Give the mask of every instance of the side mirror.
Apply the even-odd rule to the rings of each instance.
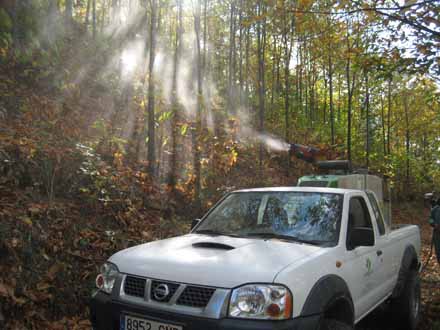
[[[198,226],[198,225],[201,221],[201,219],[194,219],[192,222],[191,226],[191,230],[192,230],[196,227]]]
[[[374,246],[375,241],[374,236],[374,232],[372,228],[360,227],[356,228],[354,228],[350,231],[347,242],[347,247],[349,250],[353,250],[358,247],[365,246]]]

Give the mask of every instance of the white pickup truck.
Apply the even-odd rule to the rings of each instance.
[[[384,220],[374,194],[369,191],[327,188],[296,187],[292,188],[268,188],[235,191],[227,195],[200,220],[195,221],[191,233],[178,237],[143,244],[115,253],[103,266],[96,280],[98,289],[92,297],[90,305],[92,326],[96,330],[282,330],[348,330],[385,301],[388,305],[397,329],[416,329],[420,307],[420,234],[417,226],[402,226],[391,229]]]

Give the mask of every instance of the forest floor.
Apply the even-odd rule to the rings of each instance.
[[[99,265],[114,252],[127,247],[144,242],[185,233],[189,228],[188,219],[171,222],[163,219],[159,211],[149,210],[141,220],[131,221],[129,225],[123,222],[113,221],[97,216],[99,213],[106,214],[103,210],[84,210],[81,204],[66,200],[55,201],[50,205],[43,203],[35,203],[24,191],[8,193],[4,188],[1,193],[0,216],[2,220],[0,224],[0,271],[3,275],[0,281],[0,328],[15,330],[34,329],[68,329],[81,330],[90,329],[88,318],[87,302],[93,290],[94,281]],[[438,330],[440,310],[440,268],[433,255],[428,266],[422,274],[423,303],[420,330]],[[423,262],[425,263],[429,254],[431,230],[426,223],[427,211],[416,204],[403,204],[394,207],[394,222],[416,224],[421,227],[423,243]],[[357,326],[357,330],[393,330],[380,310]]]

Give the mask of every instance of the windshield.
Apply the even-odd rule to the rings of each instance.
[[[195,232],[201,233],[249,237],[276,238],[321,245],[336,245],[338,241],[342,210],[343,194],[338,194],[307,192],[241,192],[230,194],[213,210],[209,213]]]

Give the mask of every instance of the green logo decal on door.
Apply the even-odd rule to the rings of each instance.
[[[367,258],[366,261],[366,265],[365,265],[367,272],[366,271],[365,276],[369,276],[373,271],[372,262],[370,258]]]

